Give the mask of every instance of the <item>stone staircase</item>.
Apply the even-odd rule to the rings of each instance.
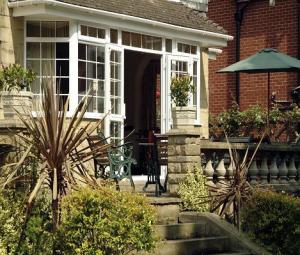
[[[240,233],[230,224],[221,219],[219,216],[209,213],[180,212],[179,207],[181,202],[179,198],[170,196],[164,193],[159,197],[154,197],[154,185],[150,185],[146,192],[141,191],[145,183],[138,182],[136,185],[136,192],[144,193],[148,197],[151,204],[155,207],[157,214],[157,221],[154,229],[160,241],[158,243],[154,252],[150,253],[139,252],[138,255],[253,255],[268,255],[270,254],[247,239],[244,235]],[[127,191],[130,187],[124,183],[120,188]]]
[[[169,197],[166,195],[158,198],[150,197],[151,204],[155,206],[157,213],[157,224],[154,228],[157,235],[160,240],[155,250],[151,255],[222,255],[249,255],[253,254],[260,255],[268,255],[269,253],[259,247],[246,238],[244,234],[238,232],[233,226],[214,214],[208,213],[202,213],[180,212],[179,207],[180,199],[173,197]]]

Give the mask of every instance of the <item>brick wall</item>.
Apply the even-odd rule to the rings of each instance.
[[[297,0],[276,0],[276,7],[269,7],[269,1],[265,0],[256,0],[251,2],[245,11],[241,32],[241,52],[240,59],[243,59],[255,53],[263,48],[270,47],[275,48],[282,52],[292,56],[297,57],[298,52],[297,37]],[[218,59],[209,61],[209,108],[211,113],[217,113],[229,107],[235,97],[235,74],[215,74],[216,71],[235,62],[235,40],[229,42],[228,47],[223,49],[223,53],[216,58]],[[240,104],[242,109],[252,105],[259,104],[265,107],[267,104],[267,74],[241,74],[240,87]],[[224,27],[234,37],[236,32],[234,16],[236,9],[234,0],[211,0],[209,6],[208,17]],[[277,92],[277,99],[285,100],[289,98],[289,93],[292,88],[298,86],[296,73],[273,73],[271,76],[271,92]]]
[[[24,44],[24,20],[22,17],[18,18],[13,18],[11,12],[7,6],[7,0],[0,0],[0,64],[7,65],[11,63],[18,63],[23,64]]]

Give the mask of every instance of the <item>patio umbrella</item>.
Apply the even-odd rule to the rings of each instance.
[[[218,71],[218,73],[244,72],[247,73],[268,73],[268,88],[267,109],[269,113],[270,82],[270,72],[285,72],[300,71],[300,60],[279,52],[276,49],[266,48],[257,53],[245,59],[231,65]]]

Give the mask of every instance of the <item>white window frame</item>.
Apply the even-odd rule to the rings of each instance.
[[[180,61],[187,62],[188,66],[188,75],[192,77],[193,75],[193,62],[197,60],[197,83],[196,87],[197,91],[196,97],[197,96],[196,112],[195,125],[199,125],[201,124],[200,117],[200,58],[200,54],[195,55],[187,54],[183,54],[177,55],[173,54],[169,54],[167,55],[166,56],[166,78],[165,76],[166,84],[166,88],[163,96],[164,100],[165,114],[166,114],[164,126],[166,127],[166,131],[170,130],[172,126],[173,122],[172,119],[171,110],[174,105],[171,99],[171,93],[170,89],[172,68],[172,61]],[[188,105],[189,106],[193,106],[192,96],[193,97],[192,93],[191,92],[190,95],[190,99]]]

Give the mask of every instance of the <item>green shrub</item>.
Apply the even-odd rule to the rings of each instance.
[[[184,181],[179,184],[179,189],[178,193],[182,201],[182,209],[186,211],[190,211],[207,212],[210,208],[209,203],[205,203],[208,199],[209,194],[208,189],[206,185],[206,181],[207,181],[205,176],[200,168],[195,166],[193,169],[189,169],[185,178]]]
[[[154,213],[152,208],[142,196],[125,192],[118,192],[109,188],[101,188],[97,190],[93,190],[88,188],[84,188],[67,195],[62,201],[62,213],[61,224],[58,230],[58,246],[61,254],[96,255],[113,255],[126,254],[130,251],[135,250],[151,250],[154,246],[155,241],[153,235],[152,225],[154,222]]]
[[[14,90],[19,91],[25,89],[29,90],[30,88],[31,83],[35,80],[36,76],[36,75],[32,70],[28,70],[22,67],[21,65],[17,64],[10,64],[10,65],[6,67],[2,67],[2,70],[0,70],[0,89],[6,91],[12,91]]]
[[[283,194],[279,194],[271,191],[256,190],[253,195],[244,208],[242,214],[243,224],[242,224],[244,231],[248,232],[252,237],[272,251],[272,254],[299,254],[300,248],[300,199],[298,198]]]
[[[0,193],[0,255],[7,255],[24,254],[29,255],[48,255],[52,254],[53,243],[51,233],[50,204],[46,196],[39,196],[25,226],[25,218],[24,207],[25,197],[24,193],[13,191],[9,191],[5,190]],[[24,230],[24,235],[20,242],[19,241],[21,234],[23,228]]]
[[[171,94],[171,98],[174,102],[176,106],[182,107],[188,105],[190,93],[194,93],[195,89],[195,87],[190,76],[181,76],[177,77],[173,77],[171,81],[171,87],[170,85]]]

